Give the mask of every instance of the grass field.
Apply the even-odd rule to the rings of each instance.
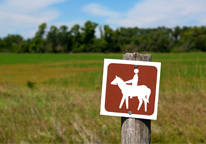
[[[103,63],[103,58],[122,59],[122,54],[0,54],[0,142],[3,143],[120,143],[121,139],[121,126],[119,117],[100,116],[100,105]],[[160,90],[157,120],[152,122],[152,127],[151,142],[156,143],[206,143],[206,53],[188,53],[176,54],[172,53],[166,54],[152,53],[152,61],[162,62],[161,69]]]

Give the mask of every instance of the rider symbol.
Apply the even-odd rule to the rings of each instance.
[[[134,69],[135,76],[134,74],[133,79],[127,81],[124,83],[132,83],[133,88],[134,87],[138,85],[138,75],[136,74],[140,71],[138,69]],[[132,98],[132,96],[129,97]]]

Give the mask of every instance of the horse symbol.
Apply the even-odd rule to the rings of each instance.
[[[119,108],[121,108],[125,100],[126,100],[126,107],[128,110],[128,98],[130,95],[130,98],[135,97],[137,97],[139,101],[139,105],[137,110],[139,110],[144,100],[145,110],[146,113],[147,109],[147,103],[149,103],[149,99],[151,92],[151,91],[147,86],[143,85],[134,86],[128,85],[119,77],[117,75],[116,78],[110,83],[113,85],[118,85],[119,89],[120,88],[123,95],[120,103]]]

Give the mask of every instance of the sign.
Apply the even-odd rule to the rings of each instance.
[[[139,118],[150,119],[157,120],[157,115],[158,99],[159,89],[160,73],[161,63],[157,62],[132,61],[126,60],[104,59],[103,80],[102,84],[101,107],[100,114],[103,115],[115,116],[128,117]]]

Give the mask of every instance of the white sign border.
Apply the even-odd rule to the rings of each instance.
[[[100,115],[116,116],[123,117],[128,117],[135,118],[146,119],[157,120],[157,110],[158,106],[159,90],[160,78],[161,64],[160,62],[156,62],[140,61],[123,60],[113,59],[104,59],[103,77],[102,82],[102,89],[101,100]],[[105,108],[106,91],[107,79],[107,73],[109,64],[112,64],[110,63],[121,64],[125,64],[140,65],[149,66],[153,66],[157,68],[157,76],[156,89],[155,100],[155,104],[154,113],[152,115],[148,116],[149,115],[132,114],[130,115],[125,113],[113,112],[108,112]]]

